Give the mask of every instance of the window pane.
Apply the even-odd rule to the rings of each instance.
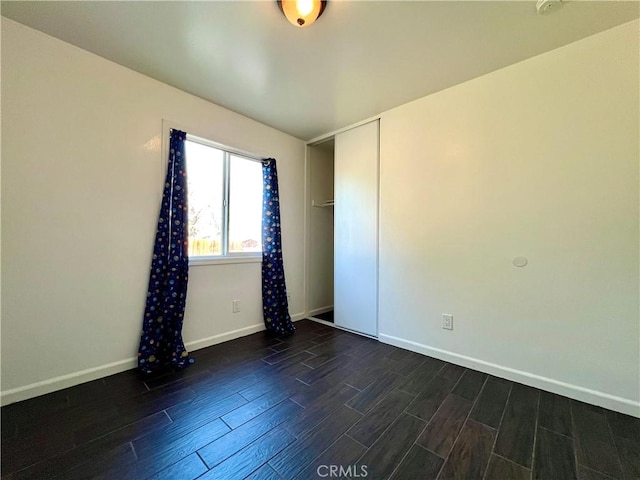
[[[222,255],[223,201],[223,151],[191,141],[186,141],[186,152],[189,212],[189,253],[190,257]]]
[[[262,193],[263,184],[262,175],[262,166],[260,162],[250,160],[232,154],[230,158],[229,201],[229,252],[262,252],[261,235]]]

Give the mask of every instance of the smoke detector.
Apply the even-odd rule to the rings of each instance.
[[[547,15],[559,9],[563,4],[563,0],[537,0],[536,7],[538,14],[543,15]]]

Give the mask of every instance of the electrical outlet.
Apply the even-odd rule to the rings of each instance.
[[[237,313],[240,312],[240,301],[238,300],[233,300],[232,303],[232,309],[233,313]]]
[[[453,315],[449,314],[442,314],[442,328],[444,329],[453,330]]]

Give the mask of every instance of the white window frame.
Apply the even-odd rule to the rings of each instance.
[[[258,252],[224,252],[228,247],[229,205],[229,164],[231,155],[239,156],[244,159],[262,163],[262,156],[257,155],[216,142],[199,135],[189,133],[190,129],[179,126],[171,122],[163,120],[163,136],[164,138],[162,152],[164,167],[162,171],[166,175],[166,160],[168,157],[170,134],[170,129],[178,129],[186,132],[186,140],[215,148],[224,152],[223,189],[223,203],[224,213],[222,235],[223,251],[223,255],[209,256],[189,257],[189,266],[201,266],[223,264],[262,263],[262,251]],[[161,181],[164,186],[164,174]]]

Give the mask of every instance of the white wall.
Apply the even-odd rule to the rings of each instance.
[[[282,212],[284,259],[292,315],[303,312],[304,180],[305,143],[293,137],[168,86],[14,22],[2,18],[2,390],[5,403],[133,366],[140,335],[149,268],[166,159],[161,158],[162,118],[222,144],[278,159]],[[192,267],[184,330],[184,341],[195,349],[234,335],[250,333],[262,327],[259,263]],[[241,299],[242,312],[231,314],[231,299]]]
[[[639,72],[638,24],[637,20],[384,113],[381,122],[380,340],[392,343],[640,416],[639,227]],[[441,313],[454,314],[454,331],[442,330]],[[529,258],[529,266],[516,269],[511,262],[516,255]]]
[[[319,203],[334,199],[334,164],[333,151],[320,146],[309,146],[308,150],[309,188],[311,200],[308,206],[309,251],[308,256],[308,309],[311,314],[319,313],[333,307],[334,267],[334,222],[333,207],[311,207],[311,201]]]

